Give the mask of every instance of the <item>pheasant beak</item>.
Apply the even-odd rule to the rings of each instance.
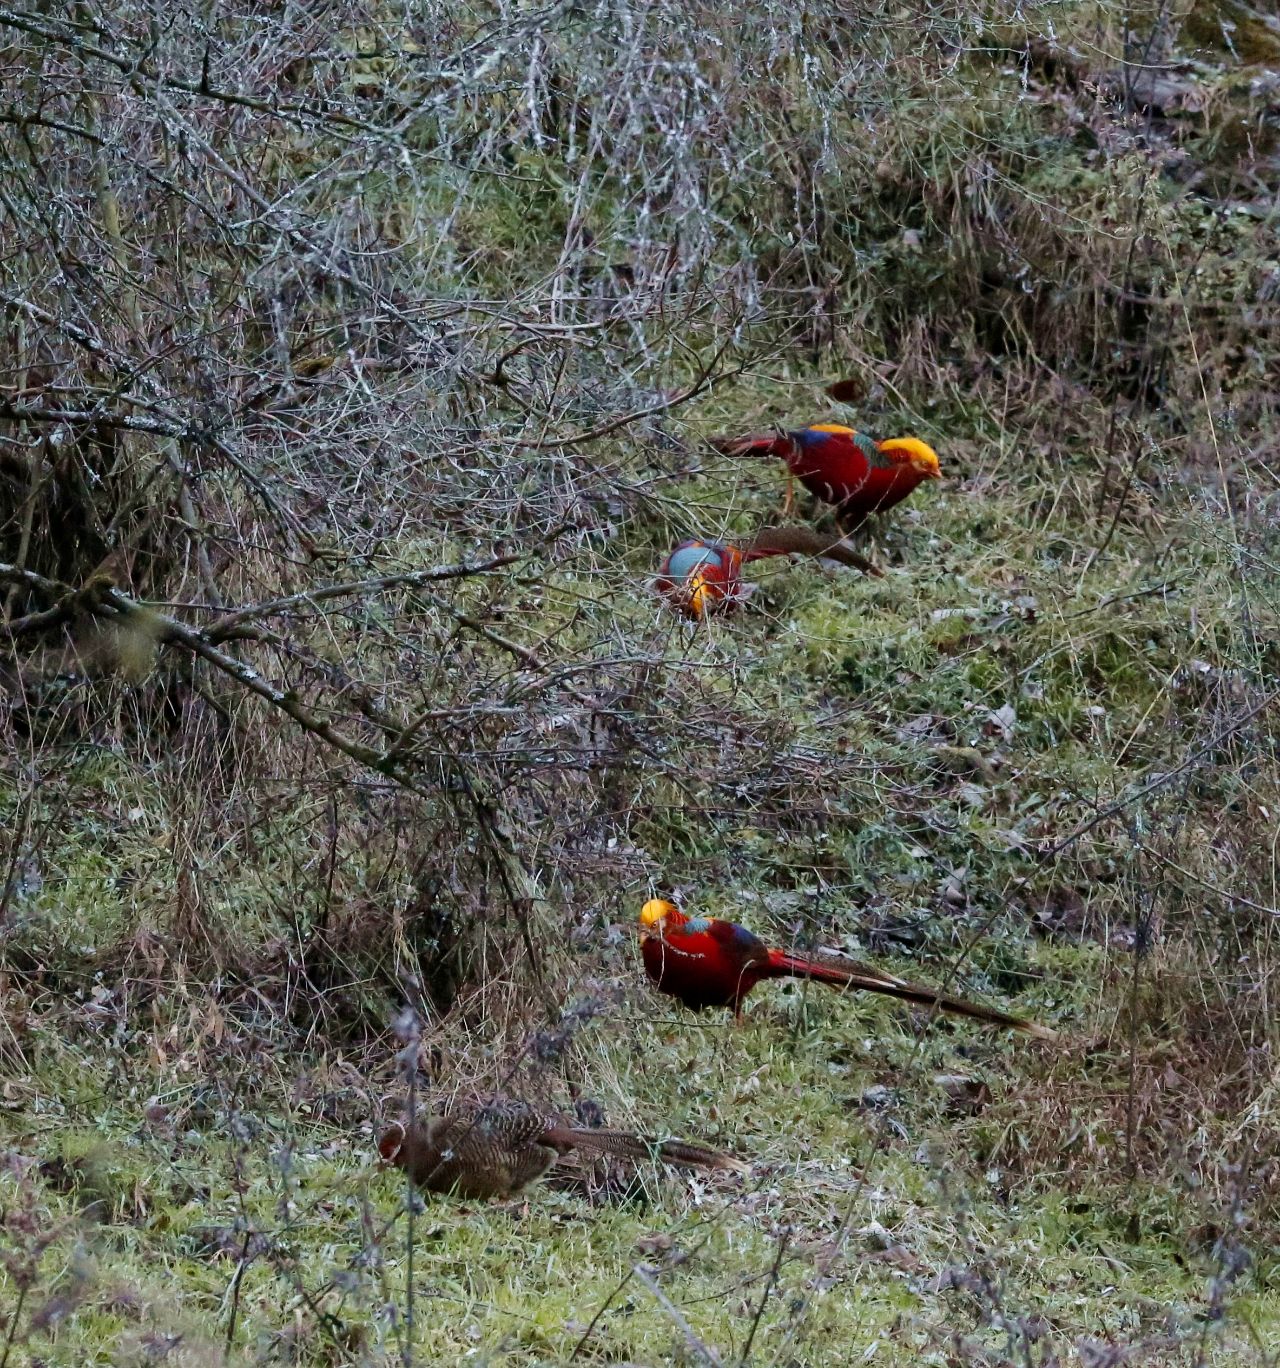
[[[645,903],[640,912],[639,918],[642,938],[645,934],[660,935],[663,921],[677,910],[673,903],[660,899],[651,899]]]

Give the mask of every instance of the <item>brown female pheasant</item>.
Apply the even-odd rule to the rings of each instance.
[[[457,1104],[445,1115],[428,1118],[423,1124],[392,1123],[378,1140],[381,1159],[402,1169],[422,1189],[478,1199],[509,1196],[543,1175],[560,1156],[577,1149],[642,1161],[656,1158],[678,1166],[745,1173],[747,1164],[728,1154],[684,1141],[658,1141],[623,1131],[575,1126],[559,1115],[541,1111],[515,1099],[497,1098],[478,1104]]]

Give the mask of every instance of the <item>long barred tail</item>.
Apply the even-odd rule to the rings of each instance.
[[[749,1171],[749,1166],[743,1161],[729,1154],[689,1142],[673,1140],[659,1141],[624,1131],[575,1127],[567,1127],[556,1138],[565,1140],[574,1147],[642,1162],[657,1158],[674,1165],[743,1173]]]
[[[781,434],[776,433],[754,434],[741,437],[713,437],[708,439],[710,445],[719,453],[735,457],[746,455],[773,456],[785,457],[791,446],[791,439]]]
[[[749,561],[775,555],[802,554],[830,559],[877,577],[883,573],[878,567],[851,547],[841,538],[818,532],[811,528],[796,526],[767,526],[759,529],[750,542],[742,548],[745,561]]]
[[[809,978],[835,986],[845,986],[889,996],[905,1001],[991,1024],[1011,1028],[1041,1040],[1058,1040],[1058,1033],[1031,1021],[967,1000],[941,993],[934,989],[908,981],[858,962],[833,956],[809,956],[793,955],[777,950],[769,950],[769,964],[775,976],[792,976]]]

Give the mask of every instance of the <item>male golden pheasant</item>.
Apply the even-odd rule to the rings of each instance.
[[[939,457],[931,447],[916,438],[906,437],[878,441],[851,428],[835,424],[815,424],[800,429],[734,438],[710,438],[712,447],[729,456],[754,455],[780,457],[792,473],[813,495],[835,506],[842,525],[848,529],[863,521],[869,514],[885,511],[903,500],[923,481],[940,477]]]
[[[793,977],[810,979],[833,986],[860,989],[996,1025],[1009,1027],[1043,1039],[1056,1039],[1055,1033],[1030,1021],[911,982],[859,962],[834,955],[796,954],[771,948],[743,926],[716,918],[690,918],[668,900],[650,899],[640,911],[643,964],[649,978],[659,990],[673,996],[692,1009],[727,1006],[739,1017],[744,997],[762,980]]]
[[[392,1123],[379,1138],[378,1148],[383,1161],[401,1167],[419,1188],[477,1199],[509,1196],[543,1175],[563,1154],[578,1149],[645,1162],[653,1157],[677,1166],[744,1173],[749,1166],[732,1155],[687,1142],[651,1140],[630,1132],[575,1126],[557,1114],[544,1112],[515,1099],[495,1098],[478,1103],[457,1104],[442,1116],[432,1117],[423,1124]]]
[[[715,607],[730,608],[745,599],[751,590],[742,580],[742,565],[766,557],[799,554],[830,559],[878,577],[882,571],[840,539],[802,527],[767,527],[760,529],[750,541],[740,546],[714,539],[691,538],[681,541],[660,565],[655,587],[683,614],[699,620]]]

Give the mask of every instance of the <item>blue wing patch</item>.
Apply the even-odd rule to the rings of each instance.
[[[692,575],[699,567],[706,565],[721,567],[723,563],[722,556],[716,549],[703,545],[691,545],[678,548],[671,555],[668,562],[667,571],[674,579],[685,579]]]
[[[732,929],[732,938],[734,942],[746,948],[754,947],[762,943],[756,935],[737,923],[727,923]]]
[[[798,430],[793,430],[787,434],[802,448],[806,448],[824,445],[835,434],[810,428],[806,428]]]

